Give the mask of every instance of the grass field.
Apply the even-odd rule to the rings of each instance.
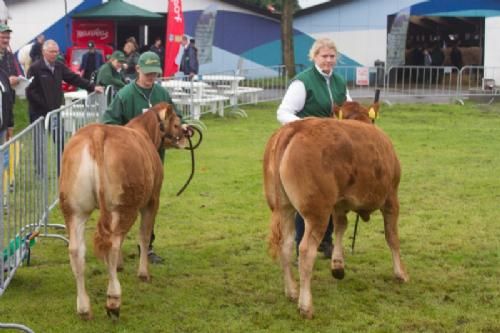
[[[167,260],[164,265],[151,267],[152,284],[141,283],[135,276],[138,262],[136,246],[137,228],[132,230],[124,244],[125,269],[120,275],[123,293],[123,303],[120,320],[115,324],[107,318],[104,309],[107,281],[105,265],[94,258],[90,241],[95,227],[95,220],[89,221],[86,280],[95,319],[86,323],[76,316],[76,289],[65,245],[59,240],[39,239],[32,252],[32,266],[20,268],[6,292],[0,299],[0,322],[19,322],[40,332],[500,332],[500,226],[498,222],[500,197],[500,113],[497,107],[442,105],[397,105],[383,108],[378,124],[392,139],[402,164],[400,232],[402,258],[412,281],[400,285],[393,279],[391,256],[383,236],[383,224],[379,213],[374,214],[371,221],[360,225],[355,254],[350,253],[350,239],[346,237],[346,278],[341,281],[334,280],[330,274],[328,260],[317,258],[312,284],[315,318],[309,322],[299,316],[296,304],[285,299],[280,268],[266,253],[269,211],[263,197],[261,167],[264,146],[271,133],[279,126],[275,119],[276,103],[245,107],[249,118],[203,118],[208,127],[202,145],[196,152],[196,174],[191,184],[181,197],[174,196],[189,175],[190,161],[188,151],[172,151],[167,154],[166,173],[156,231],[156,250]],[[63,223],[57,210],[50,221]],[[352,236],[352,222],[345,236]]]

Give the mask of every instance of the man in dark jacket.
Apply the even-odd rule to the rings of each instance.
[[[96,86],[72,71],[62,62],[56,61],[59,53],[59,45],[53,40],[47,40],[43,45],[42,49],[43,57],[31,65],[28,71],[28,78],[33,77],[33,80],[26,90],[26,94],[29,106],[30,123],[34,122],[38,118],[44,116],[50,111],[57,109],[62,105],[63,100],[62,81],[86,90],[89,92],[95,91],[101,93],[104,91],[102,86]]]
[[[187,75],[191,78],[198,73],[199,67],[196,48],[192,45],[190,43],[187,37],[183,35],[182,43],[184,50],[181,60],[180,67],[180,71]]]
[[[53,40],[48,40],[43,44],[42,51],[43,57],[31,65],[28,71],[28,77],[33,78],[31,83],[26,89],[26,95],[29,105],[29,113],[30,123],[35,122],[38,118],[46,116],[48,112],[60,108],[63,101],[62,80],[72,85],[85,89],[89,92],[93,91],[103,93],[105,89],[101,86],[97,86],[72,71],[62,62],[57,60],[59,53],[59,45]],[[63,130],[59,125],[60,120],[58,116],[51,119],[53,131],[52,135],[57,148],[57,169],[59,174],[60,167],[59,163],[62,152],[64,148],[64,143],[61,139]],[[41,161],[39,159],[39,154],[35,153],[35,163],[37,174],[42,175]]]
[[[88,51],[82,57],[82,61],[79,70],[83,72],[83,77],[88,80],[91,80],[92,74],[98,70],[104,63],[104,60],[102,54],[96,50],[95,45],[92,41],[88,43]]]

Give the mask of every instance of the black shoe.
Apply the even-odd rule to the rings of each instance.
[[[162,264],[164,260],[163,258],[156,254],[153,250],[149,250],[148,253],[148,259],[149,263],[154,264]]]
[[[325,258],[329,259],[332,257],[333,249],[333,245],[329,242],[321,242],[317,250],[323,253]]]

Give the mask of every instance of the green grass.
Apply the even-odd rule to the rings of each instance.
[[[469,105],[399,105],[383,108],[378,124],[392,138],[402,164],[400,232],[402,257],[411,279],[408,284],[399,284],[393,278],[390,252],[385,242],[380,214],[376,212],[370,222],[360,224],[355,255],[350,252],[350,239],[346,237],[346,278],[340,282],[331,278],[328,261],[317,258],[312,284],[315,318],[311,321],[301,320],[295,303],[289,302],[284,296],[281,270],[266,254],[269,212],[263,197],[261,167],[264,146],[271,133],[279,126],[275,119],[276,104],[263,104],[256,106],[244,106],[249,115],[248,119],[205,117],[207,128],[202,146],[196,152],[196,174],[191,184],[181,197],[174,196],[189,175],[190,161],[187,151],[168,151],[160,211],[156,227],[156,250],[167,259],[164,265],[150,267],[154,279],[150,285],[136,279],[137,260],[136,249],[137,227],[132,230],[124,244],[125,270],[120,275],[123,293],[123,304],[119,323],[113,323],[106,316],[104,308],[107,280],[106,268],[92,254],[91,238],[96,220],[89,222],[86,280],[95,318],[89,322],[80,321],[76,314],[76,289],[65,245],[59,240],[39,239],[32,252],[32,266],[20,268],[0,301],[0,322],[20,322],[40,332],[500,332],[500,283],[500,225],[497,220],[500,195],[500,143],[497,132],[500,127],[500,114],[495,106],[487,109]],[[62,222],[59,213],[55,211],[50,222]],[[345,236],[352,236],[352,223]]]

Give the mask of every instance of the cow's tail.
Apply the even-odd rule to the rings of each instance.
[[[96,174],[94,187],[96,192],[100,211],[100,216],[98,221],[94,238],[94,252],[97,257],[104,260],[111,247],[111,214],[107,208],[105,197],[105,179],[106,175],[104,165],[104,143],[105,135],[104,131],[96,131],[92,141],[94,157],[96,164]]]
[[[283,128],[271,138],[270,142],[266,150],[266,168],[270,163],[269,170],[264,174],[269,178],[265,180],[267,186],[272,187],[266,192],[272,192],[273,195],[268,195],[267,197],[268,203],[272,211],[270,230],[268,241],[268,250],[271,257],[275,259],[279,256],[283,242],[283,223],[286,223],[283,219],[281,198],[286,195],[283,189],[279,170],[280,168],[281,161],[295,131],[290,127],[288,126]]]

